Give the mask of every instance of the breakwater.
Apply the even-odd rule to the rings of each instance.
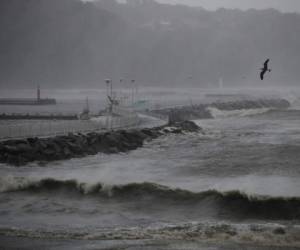
[[[19,140],[9,140],[0,142],[0,162],[16,166],[21,166],[34,161],[41,162],[45,162],[82,157],[89,155],[94,155],[100,152],[110,154],[130,151],[143,146],[144,141],[154,139],[165,134],[175,133],[178,134],[185,132],[200,132],[201,128],[194,123],[189,121],[183,121],[185,122],[174,123],[171,127],[168,125],[152,128],[122,130],[112,131],[104,133],[98,133],[94,132],[85,134],[75,134],[71,133],[65,136],[60,136],[45,138],[30,138]]]
[[[0,105],[23,105],[21,106],[28,105],[56,105],[56,99],[50,98],[52,99],[46,98],[48,99],[44,99],[36,98],[38,99],[24,98],[1,98],[0,101]]]
[[[162,116],[169,117],[169,120],[172,122],[180,120],[203,119],[207,119],[214,118],[212,112],[211,114],[210,108],[215,108],[222,111],[244,110],[265,108],[278,109],[285,109],[290,107],[290,103],[286,100],[282,99],[259,99],[255,100],[243,100],[224,102],[214,102],[212,103],[195,105],[170,108],[157,110],[153,110],[150,112]]]
[[[61,115],[51,114],[47,115],[35,114],[9,114],[3,113],[1,114],[0,115],[0,120],[78,120],[78,116],[76,115]]]

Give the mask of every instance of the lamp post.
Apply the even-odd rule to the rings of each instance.
[[[123,103],[123,91],[122,87],[123,89],[123,84],[124,80],[122,77],[120,80],[120,92],[119,90],[120,98],[120,103]]]
[[[106,93],[108,97],[109,95],[109,86],[111,82],[111,80],[109,79],[105,79],[106,87]]]
[[[109,95],[108,91],[109,93],[109,84],[110,86],[110,95],[112,98],[112,80],[110,79],[105,79],[105,81],[107,85],[107,95]]]
[[[110,97],[109,94],[109,84],[111,87],[111,91],[112,93],[112,88],[111,79],[105,79],[107,94],[107,106],[108,104],[107,108],[106,123],[106,127],[108,130],[111,126],[109,124],[109,115],[112,111],[112,108],[109,97]]]
[[[134,91],[135,87],[134,89],[135,80],[133,79],[131,80],[132,86],[132,109],[134,105],[134,93],[135,89]]]

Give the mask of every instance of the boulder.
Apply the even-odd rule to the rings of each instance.
[[[41,150],[43,150],[47,148],[47,141],[44,139],[40,139],[36,142],[38,143],[35,143],[36,147],[37,147]]]
[[[55,156],[57,152],[56,153],[55,149],[51,148],[48,148],[44,150],[43,153],[45,156],[50,157],[54,157]]]
[[[27,142],[31,145],[34,145],[39,139],[36,137],[32,138],[27,138]]]
[[[284,228],[280,227],[277,228],[273,230],[273,234],[279,235],[283,235],[287,233],[286,232]]]
[[[10,154],[7,154],[6,158],[6,162],[9,164],[18,166],[18,156]]]
[[[173,130],[172,129],[171,133],[176,134],[181,134],[182,133],[182,129],[181,128],[177,128]]]
[[[101,137],[97,137],[99,136],[95,133],[90,133],[89,135],[88,133],[88,137],[87,141],[88,139],[88,144],[91,145],[92,145],[96,144],[100,142],[99,139]]]
[[[67,157],[71,157],[73,155],[69,148],[68,147],[64,147],[63,150],[63,154]]]
[[[122,132],[122,134],[126,139],[127,142],[131,144],[143,145],[143,139],[145,135],[144,133],[143,136],[144,134],[143,138],[139,136],[142,134],[137,133],[136,130],[129,130],[127,131]]]
[[[135,136],[136,140],[142,141],[146,139],[148,136],[142,132],[143,131],[136,129],[131,130],[127,131],[132,134],[134,138]]]
[[[106,145],[110,147],[117,147],[120,142],[120,136],[117,134],[113,132],[111,133],[107,133],[103,135],[101,142],[101,144]]]
[[[115,154],[120,152],[119,151],[118,148],[114,147],[110,147],[108,148],[107,148],[105,153],[111,154]]]
[[[171,125],[186,132],[197,132],[201,131],[201,128],[193,122],[191,121],[186,121],[182,122],[178,122]]]
[[[4,151],[9,153],[10,154],[19,154],[19,150],[17,146],[15,145],[7,145],[4,147]]]

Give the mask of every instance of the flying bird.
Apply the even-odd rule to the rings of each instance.
[[[261,68],[260,79],[263,80],[264,80],[264,76],[266,72],[271,72],[271,69],[268,68],[268,64],[270,60],[271,59],[267,59],[264,64],[264,66],[265,67]]]

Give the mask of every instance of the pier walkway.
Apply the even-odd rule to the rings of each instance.
[[[106,116],[100,117],[96,119],[86,120],[36,120],[38,121],[30,120],[8,120],[0,122],[0,140],[13,139],[25,138],[30,137],[46,137],[60,135],[64,135],[70,133],[86,133],[91,132],[125,128],[138,126],[140,123],[140,119],[137,113],[132,113],[125,116],[114,116],[116,117]]]

